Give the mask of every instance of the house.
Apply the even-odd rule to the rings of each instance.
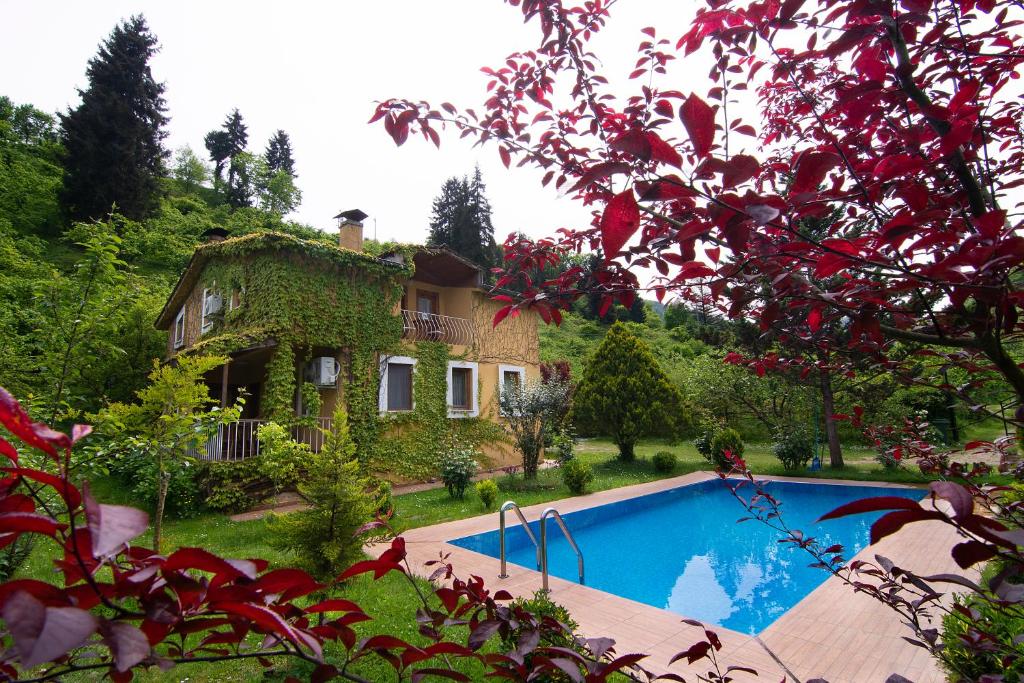
[[[501,304],[488,298],[482,269],[447,249],[414,246],[375,256],[363,252],[363,212],[357,210],[340,213],[338,245],[280,233],[260,232],[229,239],[223,231],[210,231],[208,242],[197,248],[155,323],[168,333],[167,359],[195,353],[223,355],[228,361],[206,378],[212,395],[224,406],[245,398],[240,421],[226,427],[197,455],[212,460],[240,460],[259,453],[257,427],[268,419],[292,426],[294,436],[318,450],[338,401],[345,403],[352,435],[374,470],[411,478],[435,475],[437,455],[451,442],[475,445],[494,466],[517,462],[512,447],[504,440],[498,398],[501,391],[539,378],[539,344],[536,316],[529,311],[494,328],[491,321]]]

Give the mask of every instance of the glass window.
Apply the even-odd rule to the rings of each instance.
[[[452,390],[452,407],[457,409],[468,410],[472,408],[472,372],[471,368],[452,368],[451,372]]]
[[[221,311],[223,303],[221,294],[215,290],[211,289],[204,289],[203,298],[203,304],[201,326],[201,332],[205,333],[213,327],[214,321],[214,316]]]
[[[185,329],[185,308],[183,307],[176,317],[174,325],[174,348],[176,349],[180,348],[184,345]]]
[[[387,411],[411,411],[413,407],[412,385],[413,365],[401,363],[389,363],[387,367]]]
[[[522,380],[522,375],[520,371],[516,370],[505,370],[503,373],[502,383],[504,391],[517,391],[521,388]]]

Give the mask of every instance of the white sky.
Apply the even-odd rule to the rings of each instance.
[[[439,150],[418,136],[398,149],[380,124],[366,125],[376,100],[397,97],[478,108],[484,102],[486,77],[478,68],[499,65],[510,52],[535,48],[539,34],[535,25],[524,26],[519,9],[495,0],[453,0],[377,2],[174,2],[99,0],[76,2],[0,0],[0,93],[51,112],[77,104],[76,87],[86,87],[85,64],[118,21],[142,11],[163,49],[152,62],[155,77],[167,85],[169,149],[188,144],[204,158],[203,135],[220,125],[231,108],[239,107],[249,128],[250,150],[261,153],[274,129],[283,128],[291,137],[303,202],[292,218],[328,230],[337,211],[358,207],[368,213],[367,236],[413,242],[425,239],[431,203],[446,177],[467,174],[478,161],[488,188],[498,242],[513,230],[536,236],[551,235],[558,227],[588,225],[589,211],[539,184],[540,173],[531,169],[504,169],[493,147],[474,149],[449,129]],[[623,78],[632,70],[641,28],[656,21],[662,33],[673,40],[686,28],[691,3],[656,0],[623,0],[598,47],[608,71]],[[708,88],[703,64],[689,82],[670,85],[684,91]]]

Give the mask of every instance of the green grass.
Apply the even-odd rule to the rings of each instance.
[[[636,460],[628,464],[618,460],[616,446],[606,439],[584,440],[577,448],[577,457],[592,467],[595,479],[587,491],[594,492],[662,479],[711,468],[689,442],[672,445],[653,440],[643,442],[636,447]],[[927,482],[928,478],[913,469],[886,472],[873,458],[872,452],[864,449],[848,449],[843,453],[847,466],[834,470],[826,465],[819,471],[786,471],[771,452],[770,445],[749,444],[744,455],[749,467],[757,474],[763,474],[873,481],[886,481],[915,484]],[[401,528],[415,528],[487,513],[473,490],[469,489],[464,499],[452,499],[444,488],[396,496],[395,524]],[[501,493],[498,503],[511,499],[523,506],[558,500],[571,495],[562,483],[557,470],[541,470],[535,483],[524,482],[521,477],[496,476]],[[651,461],[653,454],[662,450],[670,451],[677,456],[677,467],[670,473],[656,472]]]

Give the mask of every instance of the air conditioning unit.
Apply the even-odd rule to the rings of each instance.
[[[315,357],[306,367],[305,374],[306,380],[319,387],[335,387],[341,370],[341,365],[334,357]]]

